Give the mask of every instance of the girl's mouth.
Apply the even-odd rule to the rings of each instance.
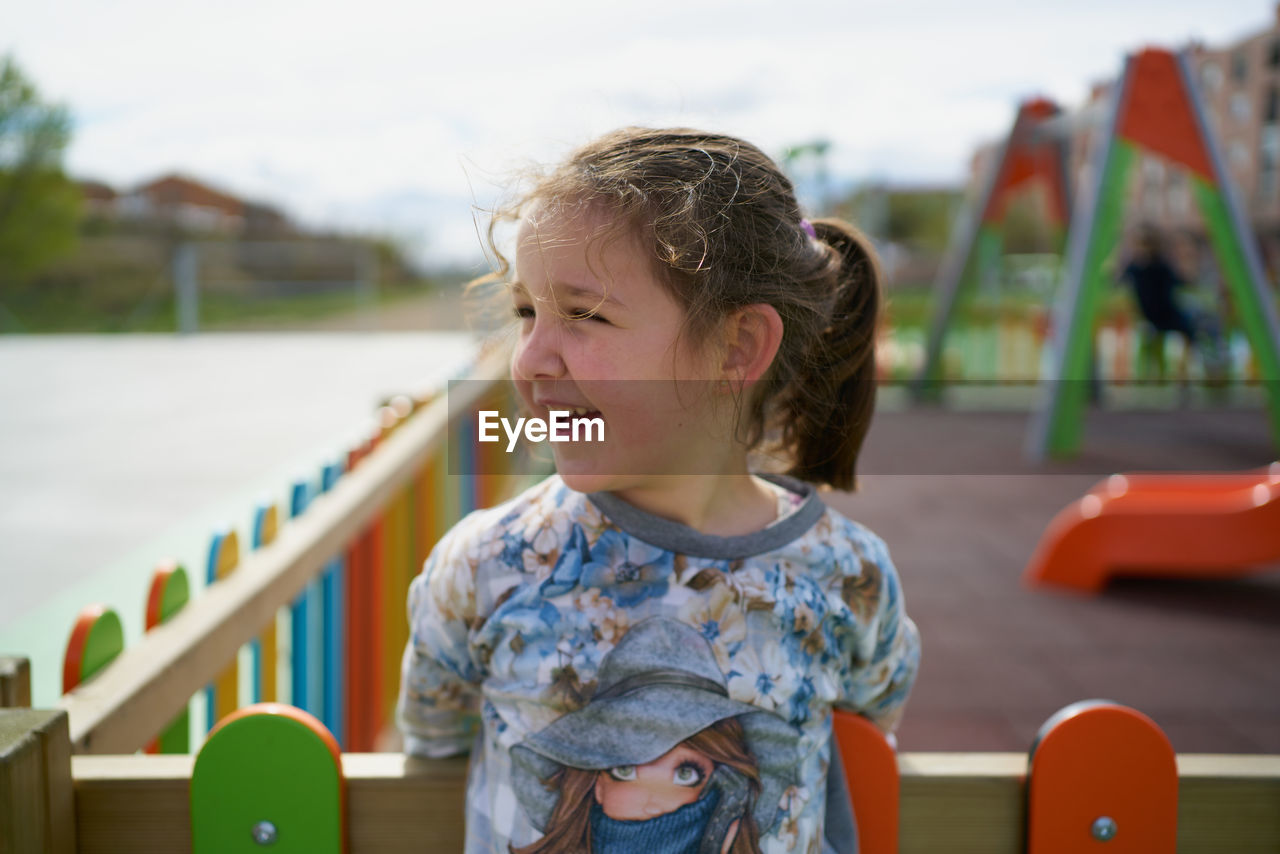
[[[576,421],[580,419],[588,419],[603,418],[600,411],[588,407],[548,402],[541,404],[546,408],[549,418],[552,413],[564,412],[568,414],[570,421]]]

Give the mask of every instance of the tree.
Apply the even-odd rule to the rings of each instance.
[[[78,188],[62,171],[62,156],[70,137],[70,119],[64,107],[42,103],[34,86],[23,74],[11,57],[4,57],[0,62],[0,283],[9,284],[22,280],[74,246],[79,219],[80,195]]]

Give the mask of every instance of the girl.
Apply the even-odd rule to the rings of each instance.
[[[398,715],[409,753],[435,757],[472,749],[467,799],[467,852],[617,850],[605,838],[641,819],[604,803],[618,774],[658,775],[678,747],[710,757],[685,741],[726,717],[710,710],[734,703],[733,720],[776,720],[767,736],[741,742],[757,769],[780,762],[795,774],[758,792],[732,834],[765,853],[822,850],[832,706],[857,710],[892,731],[919,667],[919,635],[905,614],[897,574],[880,539],[821,504],[816,487],[853,488],[856,460],[874,405],[874,342],[880,299],[875,261],[862,235],[841,220],[802,220],[791,185],[769,158],[741,139],[689,130],[623,129],[583,147],[494,220],[519,223],[511,298],[519,329],[511,364],[512,379],[528,413],[546,420],[557,411],[604,424],[605,442],[553,443],[557,474],[499,507],[471,514],[440,540],[410,591],[411,638],[405,653]],[[651,691],[655,678],[675,692],[661,711],[687,722],[618,763],[614,743],[637,730],[623,715],[589,728],[577,724]],[[586,800],[583,782],[546,764],[593,772],[590,794],[604,816],[602,836],[560,836],[564,822],[549,823],[548,797],[571,808]],[[656,618],[688,627],[707,644],[714,667],[689,667],[690,634],[665,630],[643,645],[624,641]],[[544,751],[551,733],[567,745],[559,754]],[[711,809],[701,795],[676,810]],[[622,661],[634,678],[613,679]]]

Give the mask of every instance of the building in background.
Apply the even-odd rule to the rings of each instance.
[[[187,176],[168,174],[144,183],[129,191],[119,192],[105,183],[89,180],[79,182],[88,212],[97,216],[158,226],[173,226],[190,233],[252,239],[277,238],[290,235],[294,230],[287,217],[279,210],[267,204],[242,199]]]
[[[115,215],[116,205],[119,195],[115,189],[104,183],[90,180],[82,180],[77,182],[81,192],[85,211],[91,215],[106,217]]]

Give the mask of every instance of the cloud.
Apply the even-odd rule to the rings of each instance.
[[[846,180],[874,177],[906,181],[963,181],[974,146],[1006,131],[1019,98],[1045,93],[1070,106],[1080,102],[1095,79],[1116,73],[1125,50],[1150,42],[1179,45],[1192,36],[1219,43],[1270,24],[1274,13],[1266,0],[1216,4],[1211,11],[1193,0],[1034,2],[979,0],[961,7],[943,0],[819,0],[789,9],[759,0],[528,3],[511,0],[446,5],[369,0],[357,4],[290,0],[227,0],[216,9],[185,2],[73,0],[57,4],[22,4],[8,13],[0,50],[11,49],[47,95],[70,104],[78,124],[68,160],[71,170],[127,186],[176,168],[240,193],[277,202],[301,220],[421,233],[441,257],[475,251],[470,204],[492,200],[505,174],[531,160],[553,159],[591,136],[623,124],[689,124],[735,133],[776,154],[793,143],[819,138],[832,140],[831,169]]]

